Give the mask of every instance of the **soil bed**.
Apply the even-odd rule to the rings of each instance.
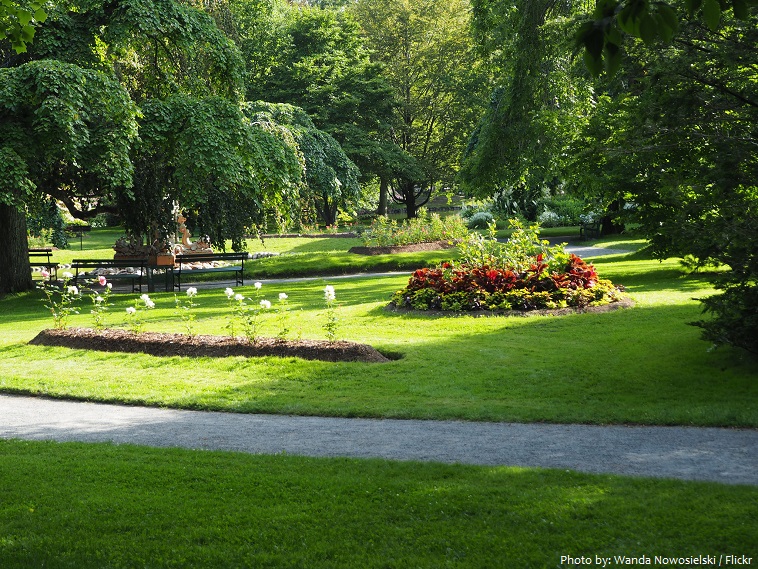
[[[581,313],[604,313],[619,309],[634,307],[634,303],[630,298],[626,297],[620,300],[606,304],[597,306],[573,307],[554,309],[512,310],[469,310],[465,311],[437,310],[419,310],[411,308],[399,307],[391,303],[385,307],[385,310],[402,313],[413,313],[422,315],[439,316],[470,316],[481,317],[490,316],[521,317],[534,315],[549,316],[560,316]]]
[[[452,248],[454,245],[446,241],[437,241],[435,242],[420,243],[398,246],[384,246],[362,247],[353,247],[347,251],[350,253],[365,255],[377,255],[398,253],[411,252],[416,252],[433,251]]]
[[[251,344],[244,338],[220,336],[173,334],[148,332],[139,334],[119,329],[108,329],[101,331],[85,328],[69,328],[64,330],[52,329],[42,330],[29,344],[111,352],[144,353],[155,356],[220,357],[236,356],[253,357],[271,356],[282,357],[297,357],[305,359],[335,362],[350,361],[376,363],[389,362],[388,358],[369,345],[343,341],[332,342],[317,340],[282,341],[270,338],[259,338],[256,344]]]

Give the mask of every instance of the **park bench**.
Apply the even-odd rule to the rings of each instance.
[[[600,237],[600,232],[601,226],[600,222],[594,222],[592,223],[581,223],[579,231],[580,239],[585,240],[587,239],[598,238]]]
[[[244,267],[244,263],[248,258],[248,253],[242,252],[240,253],[207,253],[176,255],[173,271],[174,283],[174,288],[181,290],[181,281],[182,275],[196,275],[200,273],[216,273],[229,272],[235,274],[235,281],[237,285],[244,285],[243,275]],[[224,264],[217,267],[216,263],[235,263],[233,264]]]
[[[31,267],[39,267],[48,271],[50,275],[48,280],[57,280],[57,271],[59,264],[52,261],[51,257],[52,253],[52,249],[46,248],[29,248],[29,259]]]
[[[83,248],[83,234],[92,230],[91,226],[83,225],[70,225],[65,227],[65,231],[79,238],[80,242],[80,250],[84,249]]]
[[[146,275],[147,258],[133,258],[131,259],[74,259],[71,264],[71,269],[75,271],[73,279],[74,285],[80,280],[97,278],[99,271],[108,281],[121,280],[130,281],[132,285],[132,292],[138,291],[141,292],[142,288],[143,279]]]

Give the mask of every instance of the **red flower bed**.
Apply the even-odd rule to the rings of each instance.
[[[424,310],[432,309],[445,310],[522,310],[585,306],[612,302],[620,299],[619,290],[608,280],[600,279],[594,267],[575,255],[570,254],[563,271],[551,271],[542,254],[538,254],[526,270],[520,273],[510,269],[486,266],[474,267],[444,263],[439,268],[422,268],[413,273],[406,288],[395,293],[391,302],[396,306]]]

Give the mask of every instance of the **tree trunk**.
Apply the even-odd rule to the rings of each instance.
[[[388,180],[384,177],[380,177],[380,187],[379,202],[376,214],[383,216],[387,216],[388,199],[389,187]]]
[[[0,202],[0,294],[20,292],[31,290],[33,286],[28,254],[28,248],[25,213],[13,207]]]
[[[614,200],[608,207],[600,221],[601,223],[601,236],[615,235],[623,233],[624,225],[615,223],[614,220],[622,206],[622,200]]]

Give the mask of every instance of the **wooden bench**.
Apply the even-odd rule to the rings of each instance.
[[[244,263],[248,258],[248,253],[243,252],[239,253],[209,253],[177,255],[175,259],[175,264],[173,270],[174,284],[174,288],[181,290],[181,281],[182,275],[194,275],[202,273],[215,273],[230,272],[235,274],[235,281],[237,285],[244,285],[243,275],[244,267]],[[213,267],[195,268],[190,266],[196,263],[218,263],[216,262],[229,263],[236,263],[232,265],[215,266]]]
[[[51,260],[52,249],[46,248],[30,248],[28,253],[31,267],[39,267],[48,271],[50,275],[48,280],[57,280],[57,271],[59,264]]]
[[[74,259],[71,264],[71,269],[75,271],[73,279],[75,286],[79,280],[98,278],[97,275],[90,274],[94,271],[101,269],[122,271],[117,273],[104,275],[108,281],[121,280],[126,280],[131,282],[132,286],[132,292],[142,291],[142,287],[143,279],[146,275],[147,258],[137,258],[133,259]],[[135,271],[124,271],[131,268]]]
[[[595,222],[593,223],[581,223],[579,231],[580,239],[584,240],[594,238],[599,238],[601,226],[600,222]]]

